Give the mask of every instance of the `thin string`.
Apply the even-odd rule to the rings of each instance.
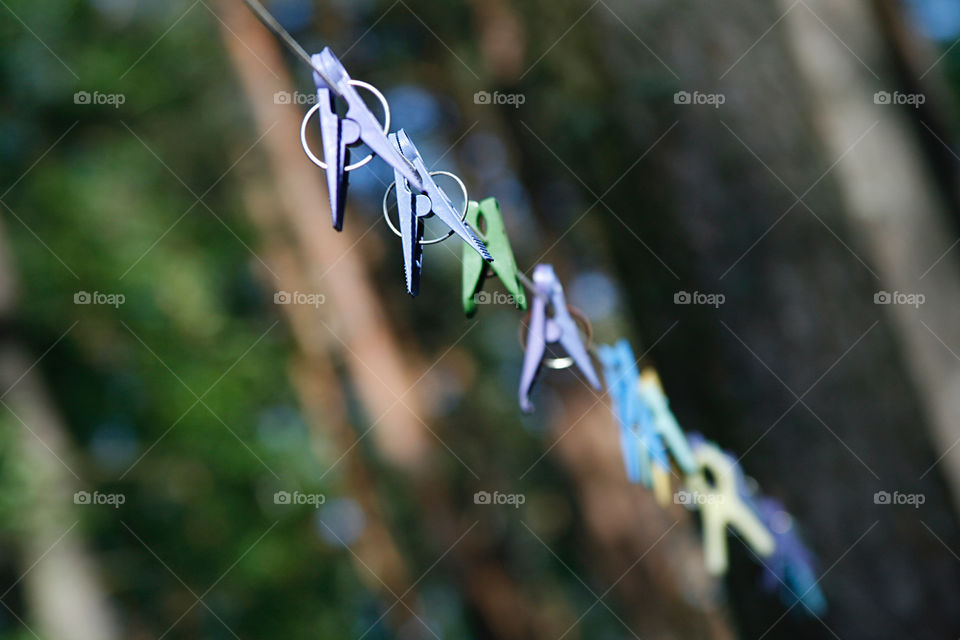
[[[337,89],[336,85],[327,73],[322,69],[314,64],[310,55],[305,49],[258,0],[242,0],[249,7],[265,26],[273,32],[287,47],[299,59],[312,69],[324,82],[329,90],[338,96],[343,97],[342,93]],[[416,174],[416,168],[412,162],[400,153],[404,160]]]
[[[292,52],[320,76],[327,85],[329,89],[339,96],[342,96],[334,83],[324,70],[314,65],[310,55],[263,5],[259,0],[242,0],[252,10],[262,23],[278,36],[287,47]]]
[[[535,283],[524,273],[521,270],[517,269],[517,277],[520,282],[529,292],[531,294],[540,299],[549,305],[551,302],[549,298],[541,293],[536,287]],[[482,237],[482,234],[473,225],[468,222],[464,221],[464,224],[473,231],[478,237]]]
[[[243,0],[265,26],[273,32],[287,47],[298,58],[313,70],[326,84],[329,89],[339,96],[343,97],[326,72],[314,64],[310,55],[303,47],[258,0]],[[533,282],[528,276],[518,269],[517,274],[518,279],[529,292],[549,305],[551,301],[538,290]],[[593,345],[586,345],[588,350],[596,356],[596,351]],[[412,163],[404,157],[408,164],[413,167]]]

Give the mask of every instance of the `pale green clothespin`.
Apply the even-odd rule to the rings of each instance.
[[[470,200],[465,220],[485,243],[488,251],[493,258],[492,262],[486,262],[464,243],[462,279],[462,300],[465,313],[469,318],[476,313],[478,302],[482,302],[481,296],[490,297],[489,293],[480,293],[489,267],[497,275],[511,295],[518,309],[527,309],[525,293],[518,278],[518,270],[497,200],[491,197],[478,202]]]
[[[670,408],[657,373],[653,368],[647,367],[641,373],[639,387],[641,396],[650,408],[656,429],[662,439],[667,450],[672,456],[682,471],[687,475],[696,471],[696,465],[687,438],[678,424]]]
[[[643,474],[642,482],[652,489],[656,501],[662,506],[668,505],[671,500],[670,465],[668,445],[662,435],[662,430],[658,424],[658,409],[648,404],[644,394],[644,380],[643,376],[647,376],[647,384],[654,382],[659,390],[659,379],[653,369],[645,369],[637,381],[636,390],[644,406],[640,410],[649,410],[648,417],[641,425],[640,463]]]
[[[697,507],[701,513],[705,562],[708,572],[713,575],[723,575],[728,568],[727,526],[734,528],[745,542],[750,545],[759,557],[771,556],[775,549],[775,539],[758,517],[742,499],[738,489],[736,462],[715,445],[706,441],[696,442],[693,451],[694,457],[699,466],[699,470],[687,478],[688,497],[683,502],[689,507]],[[712,478],[712,482],[707,479],[708,471]]]

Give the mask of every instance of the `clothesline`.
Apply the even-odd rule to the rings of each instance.
[[[621,451],[629,481],[651,488],[661,504],[669,502],[671,460],[683,471],[683,488],[674,495],[674,502],[701,511],[707,571],[718,576],[727,570],[727,526],[734,527],[764,565],[766,587],[778,588],[785,603],[792,607],[799,602],[815,618],[825,610],[825,599],[812,575],[812,555],[801,542],[790,517],[779,503],[758,493],[747,480],[736,458],[696,434],[685,434],[674,417],[656,372],[649,368],[641,372],[628,341],[622,339],[612,346],[592,347],[589,320],[565,303],[563,288],[550,265],[537,264],[532,279],[516,267],[497,202],[491,198],[480,203],[470,200],[462,181],[453,173],[428,171],[416,147],[403,130],[389,133],[389,106],[376,87],[352,79],[329,48],[311,56],[258,0],[243,0],[298,58],[313,70],[319,101],[308,111],[301,126],[301,141],[310,160],[326,170],[334,229],[342,229],[348,172],[363,165],[376,155],[394,167],[395,181],[384,194],[384,214],[392,230],[402,239],[407,291],[412,295],[419,293],[422,247],[458,235],[464,243],[464,309],[469,317],[477,308],[466,299],[480,290],[490,267],[514,295],[517,308],[527,308],[517,283],[533,295],[518,399],[523,412],[533,411],[527,396],[542,366],[565,368],[576,365],[594,389],[603,390],[588,352],[603,364],[605,388],[613,402],[615,416],[620,429]],[[316,157],[307,145],[304,133],[309,117],[319,109],[325,162]],[[441,173],[456,179],[464,193],[463,213],[457,214],[446,194],[432,178]],[[362,87],[376,94],[386,110],[386,124],[380,125],[353,87]],[[424,241],[422,219],[435,215],[450,228],[446,236]],[[349,165],[349,147],[363,141],[372,151],[365,160]],[[400,227],[399,231],[387,216],[387,198],[395,185]],[[567,352],[567,358],[546,359],[546,344],[559,344]],[[477,216],[483,216],[502,237],[486,240]],[[348,101],[348,114],[339,117],[333,105],[333,95]],[[584,323],[585,345],[574,316]]]

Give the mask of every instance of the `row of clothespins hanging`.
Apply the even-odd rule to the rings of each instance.
[[[577,322],[589,323],[566,303],[562,286],[550,264],[537,264],[531,281],[518,269],[497,200],[470,201],[462,181],[453,173],[428,170],[416,146],[403,129],[390,134],[389,104],[374,86],[352,79],[328,47],[311,58],[319,102],[306,113],[301,128],[301,142],[309,158],[326,171],[333,227],[342,230],[349,172],[366,164],[376,155],[393,167],[395,178],[383,197],[384,218],[401,239],[406,289],[412,295],[418,295],[423,264],[423,246],[442,241],[456,234],[463,240],[462,304],[467,317],[477,312],[477,297],[490,273],[496,275],[521,310],[530,307],[518,397],[521,409],[528,414],[534,410],[528,395],[545,363],[552,368],[576,366],[595,390],[603,389]],[[603,365],[604,377],[619,428],[620,445],[628,480],[651,489],[664,506],[673,500],[701,513],[706,567],[713,574],[723,574],[727,568],[727,529],[736,531],[764,567],[763,585],[769,590],[778,590],[786,606],[801,604],[813,615],[821,615],[827,604],[814,576],[812,555],[800,539],[792,519],[780,503],[759,493],[733,456],[696,434],[686,435],[676,421],[654,369],[640,370],[629,343],[623,338],[611,346],[601,345],[594,353]],[[433,177],[443,174],[457,181],[465,201],[459,213]],[[318,111],[324,160],[316,157],[306,140],[306,127]],[[357,92],[360,87],[376,95],[386,114],[382,125]],[[435,216],[449,229],[445,236],[424,239],[424,219]],[[364,142],[371,154],[356,163],[350,163],[350,147]],[[388,202],[391,191],[396,191],[398,225],[389,218]],[[672,494],[670,477],[674,463],[681,473],[681,488]],[[547,358],[547,345],[558,345],[566,354],[566,358]],[[344,116],[337,113],[335,98],[340,96],[348,106]],[[530,290],[532,300],[529,305],[524,287]]]
[[[621,453],[629,481],[651,488],[659,503],[668,504],[670,495],[671,460],[682,473],[681,489],[672,494],[675,502],[700,511],[702,524],[705,562],[709,572],[716,575],[725,573],[728,565],[726,537],[728,527],[736,531],[764,567],[763,586],[768,591],[778,590],[784,603],[791,608],[798,604],[814,615],[821,615],[826,609],[826,601],[815,576],[813,557],[799,536],[793,518],[777,500],[760,494],[755,481],[746,476],[737,458],[695,433],[685,435],[672,412],[655,370],[647,368],[640,372],[628,340],[622,339],[611,346],[601,345],[597,353],[603,365],[607,391],[612,400],[620,431]]]

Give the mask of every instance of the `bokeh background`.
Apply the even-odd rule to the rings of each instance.
[[[460,312],[460,247],[456,239],[426,250],[422,294],[413,300],[403,292],[401,247],[380,219],[380,197],[393,176],[378,161],[353,174],[344,232],[331,230],[323,174],[303,157],[297,131],[314,89],[308,69],[283,49],[238,0],[151,2],[128,0],[0,1],[0,423],[0,638],[57,640],[285,638],[954,638],[960,635],[960,493],[960,156],[960,4],[954,0],[680,0],[477,0],[449,3],[408,0],[275,0],[267,6],[311,52],[329,44],[354,77],[379,86],[431,167],[458,172],[475,198],[499,198],[522,270],[550,261],[603,343],[625,336],[659,373],[680,423],[731,450],[764,491],[787,504],[815,554],[830,610],[818,620],[758,589],[759,564],[733,535],[729,576],[715,580],[704,572],[697,516],[625,481],[611,410],[570,372],[545,374],[536,386],[536,414],[522,417],[515,402],[521,356],[516,329],[523,316],[507,304],[485,305],[471,321]],[[522,507],[475,504],[477,490],[523,495]],[[678,291],[723,294],[721,306],[674,304]],[[876,504],[880,491],[915,497],[912,504]],[[276,492],[305,496],[306,504],[277,504]],[[317,304],[276,304],[280,291]]]

